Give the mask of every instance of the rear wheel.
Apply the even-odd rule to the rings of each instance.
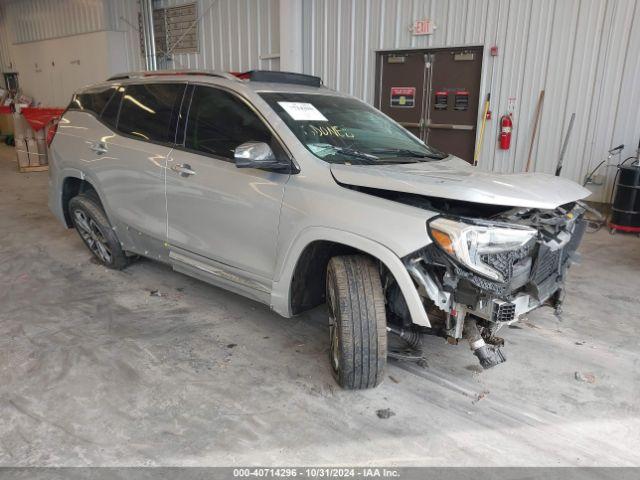
[[[363,389],[375,387],[382,381],[386,364],[387,348],[386,319],[384,297],[379,271],[374,261],[363,255],[333,257],[329,262],[326,280],[326,296],[329,315],[330,345],[330,361],[334,376],[341,387],[348,389]]]
[[[125,267],[128,263],[128,259],[98,200],[89,194],[81,194],[71,199],[69,203],[69,210],[72,221],[81,238],[85,244],[98,260],[102,264],[107,267],[119,270]]]

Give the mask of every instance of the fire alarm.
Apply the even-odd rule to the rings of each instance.
[[[498,47],[495,45],[490,47],[490,55],[496,57],[494,56],[498,56]]]

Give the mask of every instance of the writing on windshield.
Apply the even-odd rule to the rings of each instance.
[[[406,163],[445,158],[447,155],[425,144],[399,125],[368,105],[355,99],[333,95],[321,95],[297,93],[284,93],[266,92],[260,94],[307,149],[316,156],[330,163],[361,164],[392,163]]]

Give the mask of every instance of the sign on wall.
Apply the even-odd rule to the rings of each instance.
[[[416,87],[391,87],[390,98],[390,107],[407,108],[413,108],[415,105]]]
[[[435,27],[432,21],[428,18],[423,18],[425,19],[416,20],[413,25],[410,29],[413,35],[428,35],[432,34]]]

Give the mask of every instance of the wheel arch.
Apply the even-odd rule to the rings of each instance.
[[[69,210],[69,203],[72,198],[80,194],[87,193],[93,195],[103,209],[104,209],[98,191],[92,183],[82,175],[78,176],[74,175],[68,175],[62,180],[61,187],[61,204],[65,222],[68,228],[73,227]]]
[[[271,300],[272,309],[287,318],[324,302],[324,282],[328,261],[332,256],[357,253],[366,255],[381,263],[395,279],[405,299],[414,323],[429,327],[430,323],[425,309],[414,283],[399,257],[383,245],[360,235],[333,229],[318,227],[310,227],[300,234],[280,261],[279,275],[273,285]]]

